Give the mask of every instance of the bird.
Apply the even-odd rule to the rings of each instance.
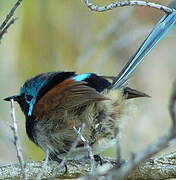
[[[176,23],[176,12],[174,9],[173,12],[164,15],[144,41],[134,55],[130,59],[128,63],[124,67],[117,76],[102,76],[95,73],[85,73],[79,74],[73,71],[59,71],[42,73],[27,80],[21,88],[18,95],[8,97],[3,100],[7,101],[11,101],[12,99],[18,103],[25,116],[26,122],[26,132],[29,138],[46,153],[49,152],[49,160],[60,162],[62,158],[71,148],[77,137],[73,127],[80,128],[83,123],[85,124],[85,128],[82,134],[92,148],[95,155],[99,154],[106,144],[115,138],[115,130],[119,125],[125,103],[129,99],[141,97],[150,97],[145,93],[128,87],[127,81],[132,73],[154,46],[173,28]],[[84,143],[80,140],[77,145],[77,149],[84,147]],[[79,151],[78,156],[82,156],[81,151]]]

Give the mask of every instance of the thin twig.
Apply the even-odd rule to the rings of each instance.
[[[65,155],[61,162],[54,171],[52,175],[49,179],[49,180],[53,180],[56,176],[58,171],[65,165],[72,153],[76,148],[76,147],[81,139],[80,138],[79,136],[78,136],[74,143],[72,145],[70,149],[66,155],[66,157]],[[84,129],[85,126],[84,123],[80,129],[80,131],[81,133]]]
[[[20,4],[21,4],[22,0],[18,0],[12,8],[9,13],[6,17],[2,24],[0,26],[0,30],[2,30],[6,25],[11,18],[14,14],[15,11]]]
[[[151,8],[153,8],[164,11],[166,13],[170,13],[174,11],[174,9],[169,8],[166,6],[165,6],[158,4],[146,1],[147,2],[143,1],[139,1],[135,0],[131,1],[130,0],[114,2],[107,4],[109,5],[102,6],[100,7],[90,2],[92,1],[89,0],[84,0],[84,1],[86,5],[90,10],[98,12],[102,12],[112,10],[112,9],[117,7],[132,6],[145,6]]]
[[[47,164],[49,159],[49,152],[47,149],[47,152],[45,154],[45,158],[43,162],[43,164],[41,170],[38,174],[36,178],[36,180],[40,180],[44,173],[46,169]]]
[[[2,38],[5,33],[7,33],[8,28],[13,24],[14,24],[14,22],[19,18],[12,18],[8,24],[1,30],[3,31],[0,31],[0,42]]]
[[[93,175],[95,166],[95,162],[94,157],[92,150],[92,149],[89,145],[87,141],[82,135],[79,129],[78,131],[75,126],[73,128],[75,132],[78,136],[79,137],[81,137],[79,138],[83,141],[85,148],[86,146],[88,150],[88,154],[90,158],[90,168],[91,166],[90,170],[90,174]]]
[[[27,178],[25,170],[25,165],[22,153],[22,149],[20,143],[18,132],[17,123],[15,115],[14,104],[14,99],[9,100],[11,101],[11,112],[12,124],[11,128],[13,132],[14,138],[14,144],[16,148],[17,156],[18,159],[21,167],[21,172],[23,176],[23,179],[26,180]]]
[[[18,0],[14,5],[8,14],[5,19],[0,26],[0,40],[1,40],[3,36],[7,31],[9,27],[13,24],[14,24],[14,22],[18,19],[16,18],[12,18],[14,14],[15,11],[20,4],[21,4],[22,0]]]

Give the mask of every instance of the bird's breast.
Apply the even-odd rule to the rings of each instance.
[[[45,114],[42,114],[38,120],[37,124],[35,124],[35,133],[36,131],[35,140],[45,152],[48,148],[52,151],[57,151],[58,155],[69,150],[73,142],[76,140],[77,136],[74,131],[73,127],[80,128],[84,122],[86,127],[81,134],[88,140],[89,144],[96,148],[96,146],[105,141],[109,142],[109,140],[114,138],[114,131],[118,124],[123,107],[123,97],[119,91],[116,90],[109,93],[104,92],[104,96],[111,100],[105,101],[92,102],[82,106],[68,110],[60,109],[55,108]],[[83,144],[80,140],[78,147],[83,146]]]

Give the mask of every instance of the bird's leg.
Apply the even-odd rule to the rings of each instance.
[[[107,162],[107,161],[100,156],[101,155],[94,155],[94,159],[98,164],[102,165]]]
[[[54,161],[60,164],[62,161],[62,159],[58,158],[56,154],[54,153],[50,153],[49,155],[49,159],[50,161]],[[63,166],[65,167],[65,171],[64,173],[65,175],[68,171],[68,168],[66,164]]]

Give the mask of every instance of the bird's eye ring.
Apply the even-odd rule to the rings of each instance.
[[[25,95],[26,101],[30,102],[32,100],[33,96],[29,95]]]

